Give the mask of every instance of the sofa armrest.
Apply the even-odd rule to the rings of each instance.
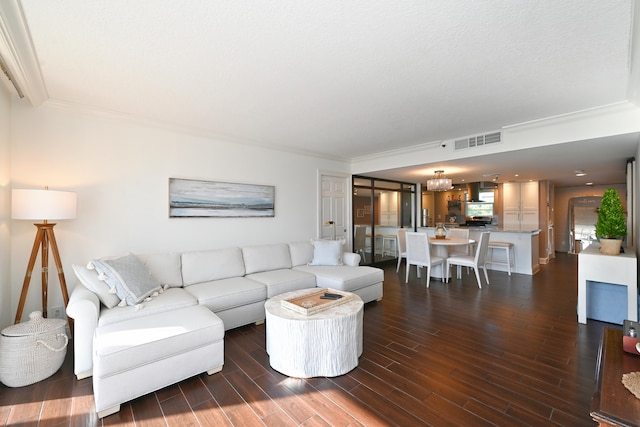
[[[66,311],[67,315],[74,320],[74,372],[78,379],[86,378],[92,375],[92,368],[93,338],[94,332],[97,327],[101,307],[101,303],[96,295],[81,284],[77,283],[70,296]]]
[[[344,265],[353,266],[359,266],[361,258],[359,254],[351,252],[344,252],[343,255],[343,263]]]

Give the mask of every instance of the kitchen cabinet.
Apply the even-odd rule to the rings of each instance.
[[[535,181],[518,183],[510,182],[503,184],[503,228],[506,230],[534,230],[539,228],[538,222],[539,212],[538,181]]]
[[[379,205],[380,211],[380,218],[379,225],[384,226],[398,226],[398,192],[392,191],[380,193],[380,201]]]

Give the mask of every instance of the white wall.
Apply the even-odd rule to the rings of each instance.
[[[75,284],[71,263],[85,264],[92,258],[119,254],[193,250],[310,239],[316,236],[317,222],[317,170],[322,170],[350,174],[348,163],[226,142],[141,124],[133,121],[70,111],[47,104],[37,109],[15,103],[12,114],[12,184],[14,188],[40,188],[47,184],[50,189],[75,191],[78,195],[78,216],[75,220],[62,221],[56,226],[55,231],[69,288]],[[275,218],[168,218],[168,181],[170,177],[190,178],[218,181],[271,185],[275,185]],[[14,221],[11,238],[12,310],[16,307],[22,280],[35,234],[35,227],[28,221]],[[38,293],[39,279],[35,274],[23,318],[40,304]],[[50,275],[50,307],[63,305],[57,280],[53,271]]]
[[[634,14],[633,21],[635,24],[633,27],[632,40],[630,48],[630,61],[631,59],[629,82],[628,99],[640,107],[640,25],[637,24],[640,23],[640,3],[636,0],[634,3]]]
[[[11,311],[10,264],[11,257],[10,246],[10,178],[11,163],[10,160],[10,110],[10,96],[6,88],[0,82],[0,325],[7,325],[12,323],[13,315]]]
[[[636,254],[640,254],[640,191],[637,189],[640,189],[640,171],[638,168],[640,164],[640,143],[636,152],[635,161],[636,159],[635,165],[636,169],[635,174],[635,181],[633,182],[634,188],[633,187],[634,195],[633,202],[635,203],[633,207],[634,215],[635,237],[634,235],[635,240],[634,245],[635,243]],[[640,277],[640,271],[639,274]]]

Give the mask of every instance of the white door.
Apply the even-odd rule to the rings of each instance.
[[[346,242],[345,249],[351,247],[351,239],[348,231],[348,201],[347,201],[349,177],[345,175],[341,176],[336,174],[333,175],[325,172],[320,172],[320,191],[319,236],[323,239],[345,239]]]

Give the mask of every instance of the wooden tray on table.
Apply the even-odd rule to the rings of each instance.
[[[349,301],[353,299],[354,294],[328,288],[319,288],[318,290],[302,296],[281,300],[281,305],[283,307],[304,315],[311,315],[334,307]],[[325,293],[329,293],[342,295],[342,298],[336,300],[330,299],[320,299]]]

